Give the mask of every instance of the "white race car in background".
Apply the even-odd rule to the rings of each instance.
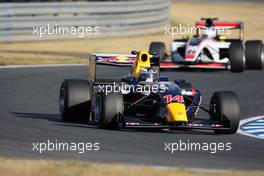
[[[222,22],[215,18],[201,18],[201,21],[196,22],[196,34],[190,38],[180,39],[176,39],[172,44],[171,49],[171,53],[167,55],[165,44],[161,42],[153,42],[150,44],[149,51],[150,53],[154,53],[160,57],[160,68],[198,68],[221,69],[229,69],[233,72],[241,72],[245,69],[262,69],[264,64],[264,49],[263,44],[261,40],[252,40],[244,42],[243,39],[243,35],[244,31],[242,22]],[[239,29],[239,38],[235,39],[227,39],[222,35],[220,35],[220,30],[229,30],[230,34],[233,29]]]

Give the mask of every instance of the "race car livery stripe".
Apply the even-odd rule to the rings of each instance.
[[[171,62],[162,62],[161,61],[160,66],[166,66],[164,67],[169,66],[176,66],[183,67],[187,66],[185,67],[192,66],[197,66],[197,67],[201,66],[201,67],[205,66],[210,67],[218,67],[225,66],[225,64],[221,63],[212,63],[202,64],[188,65],[179,64]]]
[[[118,61],[123,62],[133,62],[134,60],[134,58],[127,58],[121,57],[123,58],[119,57],[103,57],[105,58],[100,58],[100,60],[107,61],[111,61],[120,62]]]
[[[206,66],[210,67],[210,66],[214,67],[221,66],[225,66],[225,64],[221,63],[210,63],[208,64],[195,64],[198,66]]]
[[[192,96],[196,95],[195,94],[195,90],[196,89],[192,88]]]
[[[241,24],[238,22],[214,22],[214,26],[217,27],[240,27]],[[196,27],[205,27],[205,22],[201,21],[200,22],[196,22]]]
[[[185,59],[194,59],[195,55],[196,54],[186,54],[185,57]]]

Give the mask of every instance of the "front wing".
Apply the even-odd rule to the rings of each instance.
[[[224,127],[221,123],[215,122],[210,121],[212,120],[204,119],[196,119],[195,121],[191,121],[183,125],[184,124],[176,125],[164,125],[163,123],[159,122],[153,122],[139,118],[127,117],[122,117],[120,122],[122,123],[122,127],[126,129],[172,129],[179,130],[190,129],[205,130],[228,129],[230,128]]]

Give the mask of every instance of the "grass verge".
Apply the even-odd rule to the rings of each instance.
[[[117,164],[93,164],[85,162],[77,161],[60,161],[38,160],[26,160],[12,159],[8,159],[0,158],[0,169],[1,175],[10,176],[18,176],[22,175],[33,176],[74,176],[110,176],[133,176],[137,175],[144,176],[190,176],[194,175],[199,176],[246,176],[250,175],[259,176],[263,176],[264,172],[258,171],[214,171],[200,171],[180,169],[168,168],[160,168],[141,166],[129,166]]]

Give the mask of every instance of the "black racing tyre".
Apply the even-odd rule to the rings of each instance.
[[[165,59],[166,55],[166,50],[165,43],[161,42],[151,42],[150,46],[149,47],[149,53],[151,54],[155,53],[157,57],[158,56],[159,57],[159,61],[161,62]]]
[[[172,61],[172,62],[177,63],[177,58],[176,60],[177,56],[174,57],[174,55],[178,54],[184,58],[185,56],[186,46],[182,47],[179,47],[175,50],[171,52],[172,57],[171,55]],[[187,44],[188,40],[189,39],[175,39],[174,42],[185,42],[183,43]]]
[[[245,68],[245,63],[244,52],[243,45],[242,41],[232,41],[229,50],[229,59],[231,68],[231,72],[243,72]]]
[[[240,116],[240,109],[238,99],[235,93],[231,91],[220,91],[214,93],[211,99],[210,104],[211,105],[210,109],[211,115],[210,113],[210,118],[212,121],[222,123],[224,127],[229,129],[218,129],[213,131],[218,134],[235,134],[239,126]]]
[[[91,101],[91,88],[89,82],[85,80],[71,79],[67,79],[69,80],[64,80],[60,87],[59,104],[59,111],[63,121],[77,121],[83,118],[89,118],[90,113]]]
[[[187,44],[188,39],[174,39],[174,42],[186,42]]]
[[[95,112],[95,118],[98,124],[99,128],[104,128],[118,130],[120,127],[119,122],[119,118],[120,116],[123,112],[124,106],[123,97],[122,93],[116,93],[112,92],[112,93],[106,95],[105,93],[99,93],[97,94]]]
[[[263,69],[264,63],[264,47],[262,41],[258,40],[253,40],[255,41],[246,41],[245,44],[245,51],[246,63],[246,67],[249,69],[259,69],[259,70]]]

